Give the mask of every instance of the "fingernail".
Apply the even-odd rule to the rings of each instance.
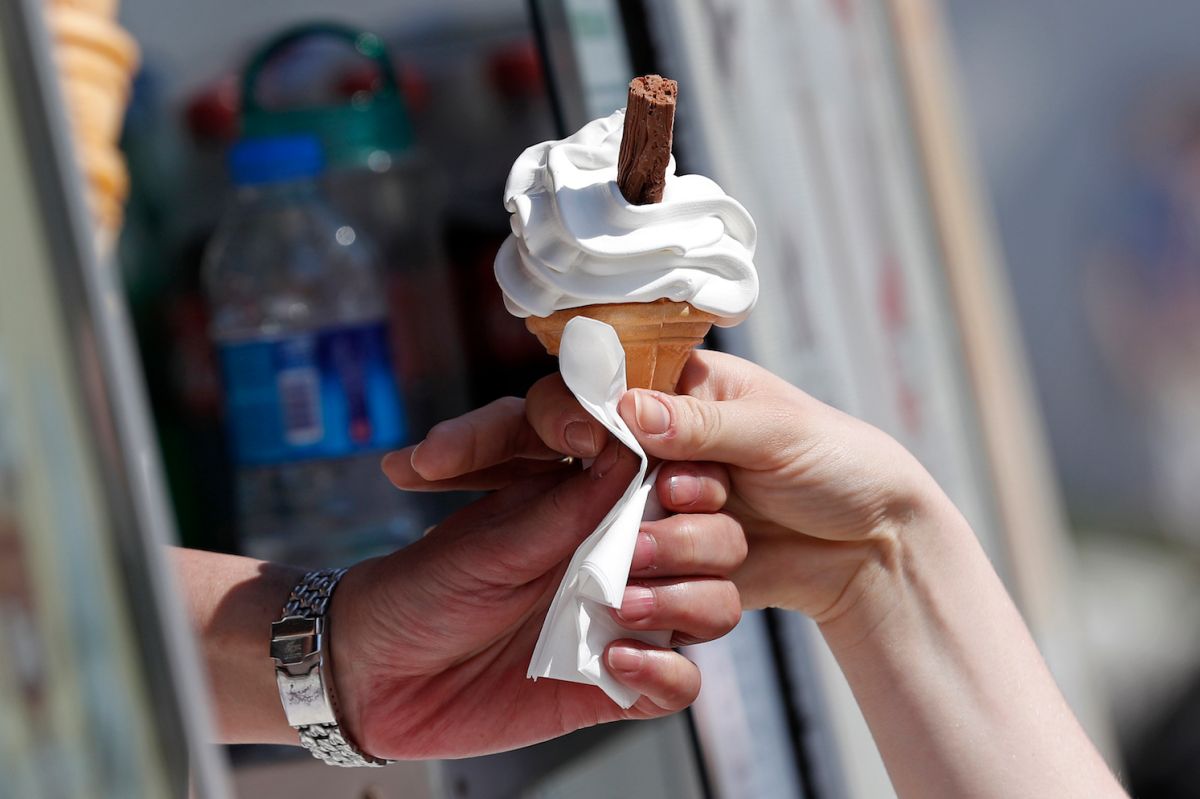
[[[566,425],[564,432],[564,439],[572,454],[581,457],[594,457],[597,453],[597,446],[593,432],[590,426],[580,421],[573,421]]]
[[[616,464],[620,457],[622,445],[614,439],[608,445],[596,458],[590,469],[591,476],[595,479],[599,479],[605,476]]]
[[[669,429],[671,421],[670,410],[662,400],[655,395],[644,392],[638,392],[635,396],[635,412],[637,423],[643,432],[653,435],[663,434]]]
[[[655,604],[655,596],[652,589],[642,586],[628,586],[625,591],[621,607],[618,612],[619,617],[627,621],[638,621],[646,618],[653,612]]]
[[[639,533],[631,563],[631,571],[640,571],[650,569],[655,559],[657,547],[657,543],[653,536],[647,533]]]
[[[633,673],[640,670],[645,660],[645,654],[642,650],[626,646],[613,646],[608,653],[608,664],[610,669],[616,672]]]
[[[700,499],[701,493],[701,486],[698,478],[690,475],[678,475],[668,478],[668,495],[673,508],[682,508],[692,505]]]

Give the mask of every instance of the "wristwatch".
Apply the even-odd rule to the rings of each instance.
[[[325,614],[332,595],[346,569],[311,571],[293,589],[278,621],[272,623],[270,653],[275,665],[276,678],[282,703],[289,725],[297,729],[301,744],[317,758],[331,765],[346,766],[382,766],[394,762],[372,757],[356,747],[338,726],[336,697],[330,670],[328,621]]]

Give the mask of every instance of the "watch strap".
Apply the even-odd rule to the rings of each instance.
[[[325,615],[334,592],[346,569],[310,571],[294,587],[283,609],[281,620],[273,625],[272,650],[282,702],[290,718],[318,718],[322,720],[292,725],[298,732],[300,742],[313,756],[327,764],[348,767],[378,767],[393,762],[370,756],[357,747],[342,731],[338,723],[338,705],[329,667],[328,636]],[[305,707],[298,711],[296,707],[298,699]],[[300,646],[288,643],[301,640]]]

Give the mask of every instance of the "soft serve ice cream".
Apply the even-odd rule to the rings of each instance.
[[[526,149],[513,165],[505,190],[505,207],[511,214],[511,233],[496,257],[495,272],[510,312],[521,317],[547,317],[558,311],[597,304],[646,303],[657,300],[685,302],[716,317],[717,325],[730,326],[744,320],[757,299],[758,281],[753,259],[757,230],[748,212],[710,179],[697,175],[676,176],[670,159],[662,203],[634,206],[623,197],[617,186],[617,165],[625,111],[620,109],[608,117],[595,120],[567,139],[542,143]]]
[[[566,139],[541,143],[525,150],[513,165],[505,191],[505,206],[511,214],[511,233],[496,257],[495,272],[509,311],[522,318],[550,353],[557,356],[567,324],[580,315],[612,326],[625,352],[627,386],[673,391],[693,348],[701,342],[713,324],[730,327],[745,319],[756,301],[759,281],[752,261],[757,231],[747,211],[712,181],[699,175],[677,176],[671,150],[678,85],[673,81],[654,74],[631,80],[627,108],[590,123]]]

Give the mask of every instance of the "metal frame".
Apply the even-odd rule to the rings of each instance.
[[[84,183],[76,165],[51,57],[51,44],[38,0],[8,0],[0,5],[0,78],[12,87],[19,115],[20,144],[33,186],[30,215],[39,221],[39,230],[24,232],[43,241],[46,263],[13,265],[24,270],[40,269],[51,298],[43,317],[58,325],[64,347],[56,353],[68,377],[65,401],[74,406],[85,424],[79,455],[98,491],[106,538],[99,543],[114,555],[124,601],[137,640],[141,678],[148,693],[164,767],[180,791],[190,776],[194,797],[230,796],[225,769],[212,742],[206,684],[190,625],[174,587],[165,547],[176,539],[154,438],[148,427],[149,416],[122,293],[111,259],[99,256],[84,204]],[[11,277],[6,269],[0,276],[6,283]]]

